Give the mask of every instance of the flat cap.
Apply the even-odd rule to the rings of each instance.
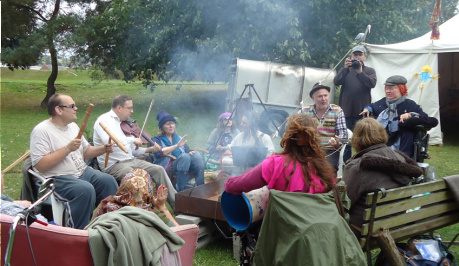
[[[405,84],[407,83],[407,79],[404,77],[399,75],[396,75],[389,77],[384,84],[385,85],[390,85]]]
[[[352,49],[352,53],[356,52],[357,51],[367,54],[367,51],[364,46],[360,45],[357,46],[356,46]]]
[[[324,89],[328,90],[329,93],[330,91],[330,87],[323,85],[319,82],[320,83],[316,83],[313,87],[311,91],[310,90],[309,95],[312,99],[313,94],[318,90],[320,89]]]

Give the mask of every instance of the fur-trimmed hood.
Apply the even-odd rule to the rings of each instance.
[[[412,178],[418,177],[423,174],[422,170],[413,159],[410,158],[403,153],[398,151],[392,151],[390,148],[386,149],[380,149],[385,144],[379,144],[381,145],[376,145],[364,150],[355,156],[357,157],[361,157],[360,164],[360,168],[363,170],[370,170],[375,171],[382,172],[388,175],[396,182],[403,185],[409,184],[412,180]],[[392,158],[388,158],[386,152],[394,152]],[[403,163],[404,160],[407,163]]]
[[[380,188],[391,189],[406,186],[412,181],[414,177],[418,177],[422,174],[422,170],[415,161],[411,159],[404,154],[393,150],[385,144],[379,144],[367,148],[354,155],[347,163],[343,172],[343,179],[346,183],[348,196],[351,201],[350,218],[351,223],[359,227],[363,225],[363,214],[366,207],[366,194]],[[356,231],[353,232],[360,237],[360,233]]]

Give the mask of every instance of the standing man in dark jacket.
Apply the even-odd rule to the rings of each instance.
[[[356,123],[361,117],[359,115],[363,108],[371,103],[371,89],[375,87],[377,80],[375,69],[364,65],[364,63],[367,57],[367,50],[362,46],[360,45],[353,48],[352,51],[351,56],[345,60],[344,66],[334,78],[334,83],[336,86],[341,85],[341,89],[339,101],[339,105],[342,109],[345,116],[347,128],[353,130]],[[343,160],[345,162],[351,157],[352,151],[352,147],[347,145],[344,153]]]

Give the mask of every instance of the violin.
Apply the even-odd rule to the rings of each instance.
[[[153,146],[154,146],[155,142],[153,141],[151,136],[148,132],[144,131],[140,137],[141,130],[135,120],[131,118],[127,119],[129,120],[123,121],[121,123],[121,128],[125,134],[134,136],[136,138],[140,138],[142,141],[142,145],[147,145],[148,147]]]

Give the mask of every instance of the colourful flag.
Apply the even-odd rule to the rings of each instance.
[[[439,25],[441,14],[441,0],[437,0],[434,7],[432,14],[431,19],[429,23],[432,29],[432,31],[430,39],[437,40],[440,38]]]

